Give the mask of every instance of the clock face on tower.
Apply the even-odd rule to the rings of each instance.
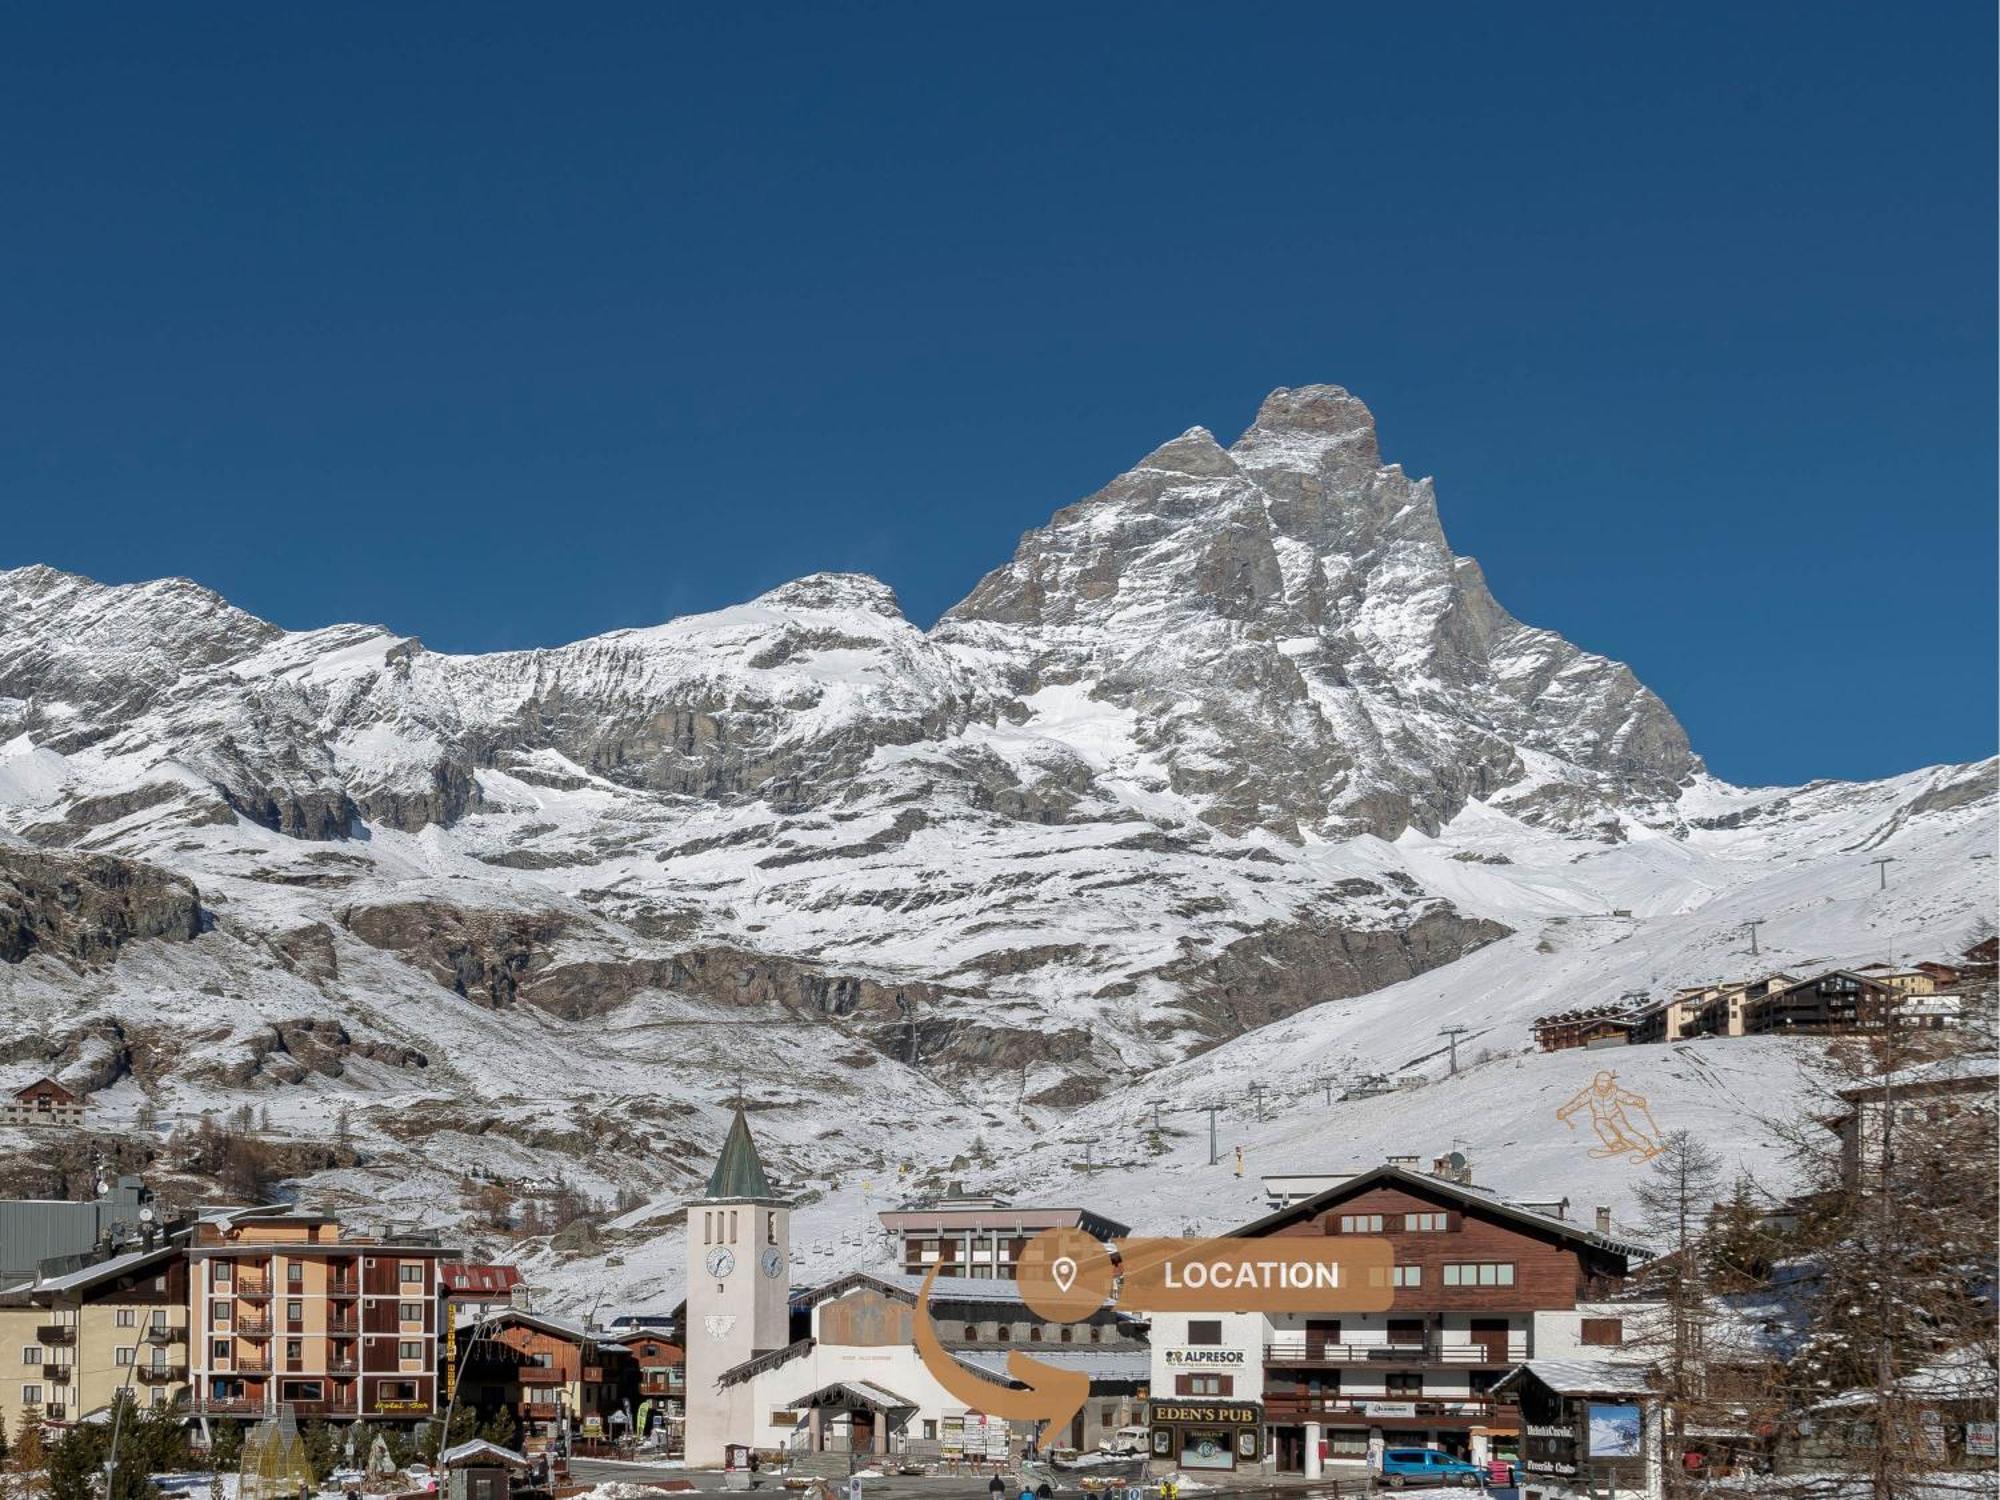
[[[762,1252],[760,1258],[760,1266],[764,1275],[769,1278],[775,1278],[780,1274],[784,1261],[783,1255],[777,1246],[766,1246]]]
[[[733,1253],[725,1247],[718,1247],[707,1254],[704,1264],[708,1273],[717,1279],[725,1278],[731,1274],[735,1266],[735,1259]]]

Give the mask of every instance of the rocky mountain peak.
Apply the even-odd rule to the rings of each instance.
[[[827,571],[810,574],[783,584],[756,597],[751,604],[781,610],[815,610],[828,611],[859,610],[898,620],[905,618],[900,603],[892,587],[879,579],[864,573]]]

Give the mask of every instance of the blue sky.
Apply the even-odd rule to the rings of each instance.
[[[1374,406],[1387,456],[1437,480],[1446,529],[1515,614],[1627,661],[1672,704],[1717,772],[1743,782],[1876,775],[1994,750],[1994,14],[1989,5],[902,6],[477,5],[17,7],[1,32],[0,565],[40,560],[117,581],[182,572],[289,626],[376,619],[453,651],[546,644],[726,603],[822,567],[878,573],[926,623],[1010,553],[1018,534],[1194,422],[1233,438],[1270,387],[1332,380]]]

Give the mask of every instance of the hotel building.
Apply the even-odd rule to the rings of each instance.
[[[1619,1307],[1594,1306],[1619,1288],[1641,1247],[1598,1229],[1511,1203],[1462,1181],[1389,1164],[1340,1180],[1233,1232],[1240,1237],[1308,1237],[1329,1248],[1345,1235],[1387,1238],[1394,1250],[1392,1306],[1379,1314],[1156,1313],[1152,1321],[1151,1457],[1187,1469],[1232,1469],[1270,1458],[1276,1470],[1317,1477],[1325,1459],[1363,1460],[1390,1444],[1441,1447],[1475,1460],[1519,1455],[1520,1407],[1492,1389],[1509,1370],[1536,1356],[1598,1355],[1626,1340]]]
[[[256,1419],[287,1403],[300,1418],[418,1420],[434,1415],[439,1405],[440,1262],[456,1259],[457,1252],[440,1247],[435,1236],[343,1236],[331,1215],[292,1213],[277,1216],[201,1222],[187,1247],[192,1329],[192,1411],[199,1419]]]

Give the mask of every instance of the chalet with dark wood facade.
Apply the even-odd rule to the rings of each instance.
[[[1393,1304],[1387,1312],[1364,1314],[1157,1314],[1153,1325],[1154,1397],[1203,1398],[1211,1405],[1257,1404],[1278,1471],[1316,1475],[1324,1458],[1361,1459],[1394,1443],[1435,1445],[1476,1460],[1519,1456],[1519,1407],[1493,1392],[1505,1372],[1537,1355],[1538,1339],[1572,1353],[1601,1320],[1576,1318],[1578,1308],[1617,1292],[1643,1248],[1605,1231],[1506,1202],[1479,1188],[1398,1166],[1383,1165],[1234,1231],[1239,1238],[1379,1236],[1394,1247]],[[1154,1414],[1152,1457],[1203,1467],[1227,1433],[1161,1422]]]

